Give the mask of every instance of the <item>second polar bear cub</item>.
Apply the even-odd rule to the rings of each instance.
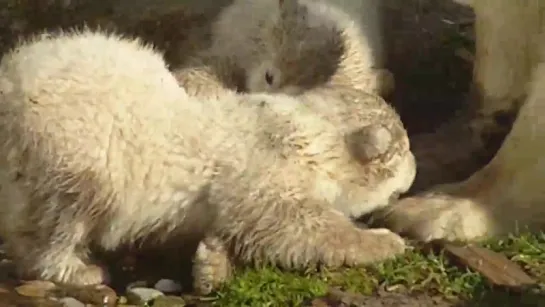
[[[399,236],[385,229],[358,229],[348,218],[325,202],[308,196],[307,192],[314,184],[315,174],[298,160],[286,155],[282,147],[305,148],[307,155],[331,155],[331,159],[349,159],[334,150],[348,147],[336,128],[288,96],[270,96],[265,94],[229,95],[203,101],[188,95],[169,71],[160,54],[136,40],[94,31],[82,31],[40,36],[20,44],[4,56],[0,64],[0,196],[0,233],[21,274],[54,281],[81,285],[105,282],[107,274],[92,258],[89,248],[95,246],[109,250],[141,240],[160,242],[172,236],[201,238],[210,231],[234,248],[234,257],[242,260],[265,261],[289,268],[299,268],[319,262],[327,266],[361,264],[393,257],[405,250],[405,243]]]
[[[324,0],[234,0],[232,4],[222,10],[212,25],[212,46],[203,53],[229,58],[239,66],[246,74],[245,89],[250,92],[282,92],[290,94],[297,94],[314,87],[326,84],[349,86],[374,94],[386,94],[392,90],[394,85],[393,75],[387,70],[379,67],[378,57],[382,51],[379,33],[368,33],[378,31],[378,16],[368,16],[369,21],[377,24],[364,27],[358,19],[345,12],[351,2]],[[371,9],[374,3],[370,2],[366,5],[358,5],[364,9]],[[363,14],[377,14],[376,9],[369,12],[357,12]]]

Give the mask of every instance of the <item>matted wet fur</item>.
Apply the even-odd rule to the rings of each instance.
[[[359,229],[350,220],[324,200],[312,197],[309,192],[326,182],[351,184],[366,170],[351,157],[353,148],[335,126],[289,96],[279,95],[226,93],[218,99],[198,99],[187,94],[168,70],[160,54],[136,40],[88,30],[40,36],[20,44],[4,56],[0,64],[0,145],[1,179],[0,232],[20,272],[39,278],[79,285],[101,283],[107,279],[107,273],[95,263],[89,250],[91,244],[107,250],[142,240],[157,244],[173,236],[203,237],[206,233],[226,242],[232,256],[241,262],[270,262],[286,268],[303,268],[317,264],[332,266],[364,264],[392,257],[405,251],[405,243],[399,236],[385,229]],[[345,167],[328,173],[326,166],[317,180],[320,169],[311,167],[315,157]],[[344,198],[359,204],[359,199]]]
[[[393,88],[393,74],[382,68],[379,60],[382,50],[380,35],[373,32],[378,32],[378,25],[363,27],[360,18],[353,17],[353,14],[362,14],[361,19],[367,18],[378,24],[375,10],[348,14],[343,11],[350,9],[350,4],[362,10],[372,8],[372,1],[365,5],[359,5],[347,1],[297,0],[236,0],[220,12],[212,26],[212,46],[203,53],[230,58],[233,63],[245,73],[244,90],[251,92],[280,92],[295,94],[324,84],[350,86],[371,93],[388,94]]]
[[[493,125],[498,112],[508,113],[518,109],[518,114],[511,130],[501,147],[489,164],[462,182],[437,186],[414,197],[404,199],[380,215],[381,224],[424,241],[436,239],[461,240],[476,240],[516,233],[520,231],[545,231],[545,191],[542,186],[545,179],[545,123],[543,119],[545,108],[545,54],[544,25],[545,1],[480,0],[471,2],[476,14],[476,43],[477,47],[474,82],[481,96],[480,110],[482,127]]]
[[[309,90],[293,97],[280,93],[270,94],[280,100],[287,99],[297,102],[316,115],[317,119],[324,120],[333,125],[344,138],[350,152],[348,159],[331,159],[315,149],[307,148],[301,144],[282,148],[284,156],[292,156],[305,162],[299,163],[317,171],[317,175],[338,173],[346,175],[327,176],[323,186],[315,191],[315,196],[326,199],[337,209],[351,217],[357,218],[378,208],[387,205],[392,198],[407,191],[415,177],[414,157],[410,150],[409,139],[399,116],[392,106],[378,96],[346,86],[325,86]],[[228,80],[233,67],[223,59],[204,57],[192,59],[189,65],[176,68],[172,72],[189,95],[203,99],[228,95],[236,95],[236,81]],[[358,193],[357,201],[341,201],[338,196]],[[354,163],[364,168],[357,169],[355,174],[351,169]],[[340,192],[339,187],[343,187],[347,191],[353,192]],[[348,150],[344,147],[336,150],[340,152]],[[347,182],[353,182],[352,188],[348,188]],[[342,178],[351,173],[344,183]],[[314,150],[312,155],[307,153]],[[339,181],[334,184],[328,182]]]
[[[218,98],[227,93],[232,93],[241,92],[244,87],[244,72],[230,59],[226,57],[208,56],[204,55],[190,57],[183,64],[171,70],[178,82],[186,91],[191,96],[207,99],[210,98]]]

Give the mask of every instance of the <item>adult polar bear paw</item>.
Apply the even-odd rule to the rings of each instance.
[[[488,231],[486,214],[483,213],[475,203],[476,199],[440,193],[431,193],[402,199],[394,205],[381,212],[378,220],[392,230],[398,233],[405,234],[418,240],[426,242],[438,239],[445,239],[451,241],[461,240],[466,241],[477,239],[486,235]]]

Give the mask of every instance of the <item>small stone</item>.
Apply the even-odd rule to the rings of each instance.
[[[11,279],[16,276],[16,270],[15,265],[11,260],[5,259],[1,259],[0,262],[0,279],[3,280]],[[0,257],[2,257],[1,254]]]
[[[131,304],[144,304],[156,298],[164,295],[163,293],[155,289],[151,288],[144,288],[136,287],[134,288],[128,289],[128,290],[126,294],[128,301]]]
[[[168,279],[160,279],[154,286],[154,288],[164,293],[170,293],[181,292],[182,290],[182,286],[178,283],[172,280]]]
[[[54,293],[59,297],[71,297],[85,304],[89,304],[108,307],[112,307],[116,305],[117,300],[117,296],[114,290],[105,285],[92,285],[81,287],[65,285],[66,286],[59,287]]]
[[[44,281],[36,280],[27,282],[22,285],[15,288],[15,291],[19,294],[23,296],[32,297],[45,297],[51,291],[56,288],[55,284],[48,281]]]
[[[136,281],[129,283],[126,287],[126,291],[127,291],[132,288],[146,288],[148,287],[148,283],[149,282],[141,280],[143,281]]]
[[[179,307],[186,306],[186,303],[184,299],[180,297],[174,296],[162,296],[156,298],[153,303],[153,307]]]
[[[74,298],[70,297],[65,297],[58,300],[63,304],[64,307],[85,307],[85,304],[81,302]]]
[[[46,298],[33,297],[29,297],[20,295],[15,292],[9,293],[0,293],[0,306],[4,307],[11,306],[17,306],[54,307],[64,307],[61,302]]]
[[[124,296],[119,296],[118,299],[117,304],[120,305],[126,305],[128,302],[127,298]]]

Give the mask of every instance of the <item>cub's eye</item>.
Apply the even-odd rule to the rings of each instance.
[[[273,81],[273,76],[270,72],[266,72],[265,77],[265,79],[268,85],[272,85]]]

